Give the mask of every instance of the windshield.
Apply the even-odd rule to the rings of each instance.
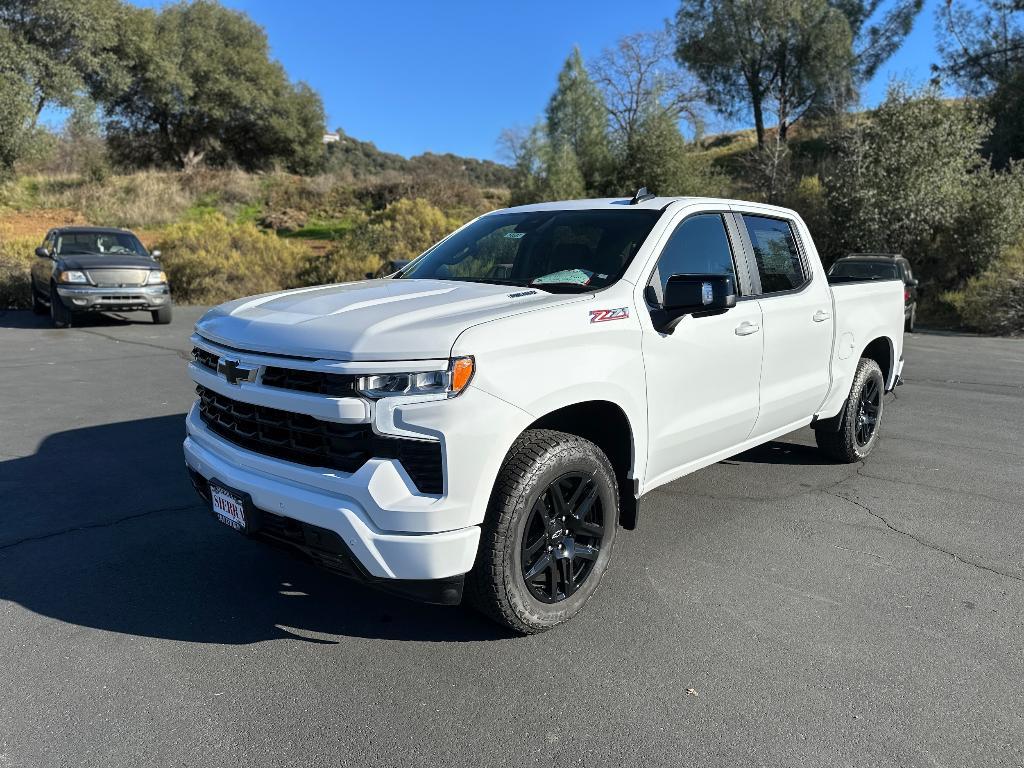
[[[438,279],[498,283],[561,292],[580,292],[606,287],[619,279],[660,216],[661,211],[645,210],[557,210],[494,214],[483,217],[436,246],[394,277],[401,279]]]
[[[831,276],[858,279],[891,279],[899,277],[896,264],[881,262],[839,262],[833,265],[830,271]]]
[[[130,233],[110,232],[67,232],[59,234],[56,239],[55,252],[59,255],[82,254],[101,254],[147,256],[146,251],[136,237]]]

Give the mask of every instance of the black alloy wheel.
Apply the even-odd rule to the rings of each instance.
[[[566,473],[553,481],[536,500],[527,519],[520,555],[522,574],[530,593],[543,603],[557,603],[573,595],[590,575],[599,556],[605,530],[604,512],[594,476],[578,472]]]
[[[863,448],[870,443],[878,423],[882,400],[882,389],[877,378],[871,377],[866,380],[861,390],[857,408],[855,432],[855,437],[858,447]]]

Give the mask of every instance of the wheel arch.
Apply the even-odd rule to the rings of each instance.
[[[893,377],[895,370],[895,347],[891,338],[887,336],[878,336],[867,344],[861,352],[859,358],[866,358],[874,360],[879,366],[882,372],[885,385],[885,391],[889,391],[894,385]]]
[[[595,443],[608,457],[615,471],[619,487],[619,523],[625,528],[634,530],[637,520],[637,501],[634,482],[630,477],[636,462],[635,432],[626,413],[620,405],[608,400],[588,400],[563,406],[550,411],[530,424],[525,429],[551,429],[576,435]]]

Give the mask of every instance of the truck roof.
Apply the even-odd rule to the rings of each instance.
[[[653,197],[631,205],[630,197],[586,199],[548,202],[525,205],[502,209],[501,212],[515,212],[557,210],[592,210],[631,209],[662,210],[674,203],[684,202],[694,204],[717,204],[722,205],[739,204],[790,216],[796,216],[795,211],[777,206],[741,200],[691,196],[677,196],[673,197]]]
[[[120,228],[82,225],[67,225],[54,228],[48,231],[56,234],[79,233],[88,233],[92,232],[96,233],[123,234],[134,234],[129,230]]]

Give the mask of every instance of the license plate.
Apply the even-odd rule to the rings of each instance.
[[[211,483],[210,487],[212,510],[219,521],[238,531],[244,531],[246,526],[244,507],[244,502],[238,495]]]

